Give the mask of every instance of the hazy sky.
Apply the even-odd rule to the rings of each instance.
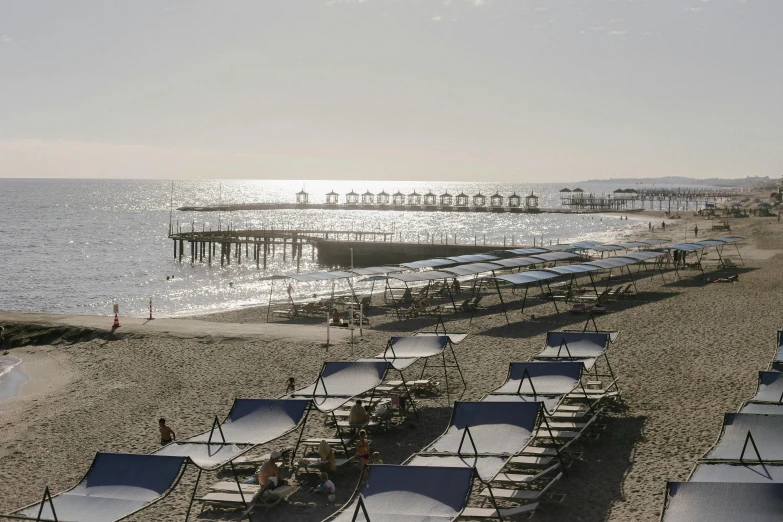
[[[0,0],[0,177],[135,177],[308,179],[325,178],[455,180],[541,182],[605,177],[683,175],[696,177],[761,175],[778,176],[783,172],[783,0],[236,0],[142,1]]]

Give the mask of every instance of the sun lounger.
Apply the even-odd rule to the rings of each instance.
[[[493,482],[523,484],[527,484],[535,482],[550,473],[556,470],[561,466],[559,462],[555,464],[534,473],[518,473],[508,472],[500,473],[494,478]]]
[[[669,482],[667,487],[665,504],[661,522],[735,522],[739,520],[758,522],[779,522],[783,516],[783,484],[691,482]]]
[[[295,485],[283,485],[271,490],[261,490],[259,487],[253,496],[248,495],[237,492],[210,492],[194,501],[202,503],[202,511],[207,507],[230,509],[247,509],[246,513],[250,512],[258,508],[263,508],[267,509],[276,505],[285,500],[296,492],[300,488]]]
[[[533,503],[511,508],[502,508],[498,510],[494,508],[470,507],[465,508],[460,516],[467,518],[479,518],[498,519],[503,516],[504,521],[508,517],[514,517],[525,514],[533,514],[538,507],[538,503]]]
[[[517,489],[491,488],[491,496],[497,499],[524,502],[538,501],[564,474],[560,472],[540,488],[532,489]],[[490,493],[489,489],[485,489],[480,492],[481,496],[489,497]]]
[[[717,442],[704,456],[704,460],[709,461],[747,462],[752,463],[776,461],[783,461],[783,446],[780,442],[783,437],[783,415],[768,415],[741,413],[726,413],[721,433]],[[748,443],[748,436],[749,432],[753,441],[752,445]]]

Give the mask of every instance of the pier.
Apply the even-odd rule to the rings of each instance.
[[[657,210],[666,210],[671,212],[673,206],[676,211],[684,205],[685,212],[693,205],[694,210],[698,210],[700,204],[705,207],[741,196],[738,192],[730,190],[683,188],[673,188],[667,189],[654,187],[639,189],[619,189],[610,194],[600,194],[588,193],[579,188],[572,190],[565,188],[560,190],[561,206],[576,212],[617,211],[626,212],[648,208],[654,211],[657,203]]]

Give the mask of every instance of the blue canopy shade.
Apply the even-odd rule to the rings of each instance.
[[[639,261],[635,259],[626,257],[619,256],[617,257],[613,257],[592,261],[586,263],[584,264],[589,265],[604,269],[609,268],[615,268],[629,265],[638,263]]]
[[[449,341],[448,336],[443,335],[441,336],[423,336],[401,337],[392,337],[385,352],[379,356],[388,359],[413,357],[420,358],[426,358],[441,354]]]
[[[442,266],[452,265],[456,263],[449,259],[434,258],[436,259],[431,259],[411,262],[401,264],[400,266],[412,269],[431,268]]]
[[[583,366],[580,362],[565,362],[529,361],[510,363],[508,377],[504,384],[490,393],[495,394],[529,394],[560,395],[570,393],[579,384]]]
[[[558,267],[552,267],[545,269],[548,271],[554,272],[565,275],[568,274],[572,274],[585,273],[599,270],[601,268],[586,264],[573,264],[571,265],[566,265]]]
[[[774,415],[783,415],[783,404],[755,403],[747,402],[740,408],[739,413]]]
[[[204,470],[214,470],[219,468],[254,448],[254,445],[246,445],[241,448],[234,444],[212,444],[180,442],[174,442],[163,447],[151,453],[157,455],[188,457],[194,465]],[[218,432],[213,439],[222,440]]]
[[[548,262],[565,260],[572,259],[580,257],[576,254],[568,252],[548,252],[550,253],[538,254],[529,257],[533,258]]]
[[[570,244],[564,243],[562,244],[542,245],[541,249],[542,248],[550,252],[565,251],[571,248],[572,248]]]
[[[444,268],[442,271],[451,273],[455,275],[472,275],[480,273],[504,269],[502,266],[493,262],[478,262],[464,265],[447,268]]]
[[[391,273],[395,273],[403,271],[403,269],[399,267],[385,266],[375,266],[377,267],[358,268],[350,269],[355,274],[365,276],[381,275]]]
[[[763,371],[759,373],[759,380],[756,394],[748,402],[766,403],[783,404],[783,373],[771,371]]]
[[[65,521],[94,522],[111,522],[129,516],[163,497],[178,481],[183,468],[187,461],[186,457],[108,453],[97,453],[87,473],[75,487],[53,498],[54,509],[58,520]],[[36,518],[41,507],[40,502],[15,512],[19,515]],[[43,506],[41,520],[56,520],[47,501]]]
[[[672,241],[669,239],[643,239],[645,240],[640,240],[637,242],[643,243],[647,245],[652,246],[660,245],[669,243]]]
[[[726,237],[714,238],[714,240],[721,241],[725,243],[734,243],[744,241],[744,238],[736,236],[730,236]]]
[[[650,245],[651,244],[639,241],[635,241],[630,242],[621,242],[616,244],[616,245],[626,249],[629,248],[636,248],[649,247]]]
[[[580,242],[575,242],[570,245],[573,249],[573,247],[584,249],[592,249],[601,245],[601,242],[593,241],[578,241]]]
[[[474,470],[469,467],[446,467],[373,465],[368,468],[367,478],[361,488],[360,494],[370,522],[448,522],[457,518],[466,505],[473,483]],[[333,522],[365,522],[365,516],[356,499],[340,511]]]
[[[292,397],[312,397],[314,405],[320,410],[325,412],[332,411],[341,406],[354,397],[370,391],[381,384],[389,366],[386,361],[362,361],[350,362],[340,361],[338,362],[325,362],[319,376],[313,384],[292,393]]]
[[[537,403],[541,403],[548,412],[554,411],[562,401],[564,397],[563,395],[531,395],[519,395],[489,394],[482,398],[482,402],[516,402]],[[582,362],[578,362],[579,365],[582,366]]]
[[[662,252],[652,251],[638,251],[636,252],[627,252],[623,253],[621,257],[625,258],[634,259],[638,261],[645,261],[647,260],[661,257],[666,254]]]
[[[696,243],[682,243],[666,247],[668,249],[688,252],[689,251],[694,251],[703,250],[706,246]]]
[[[540,408],[538,403],[515,402],[511,403],[483,402],[455,402],[450,425],[444,434],[426,448],[425,452],[430,452],[466,455],[478,454],[509,455],[517,453],[529,443],[535,430]],[[472,437],[464,436],[467,427]]]
[[[733,482],[756,483],[783,483],[783,466],[771,464],[720,463],[700,463],[694,470],[689,479],[689,482]]]
[[[514,268],[526,266],[530,266],[543,263],[541,260],[528,257],[517,257],[519,258],[501,259],[492,262],[505,268]]]
[[[783,484],[695,482],[672,482],[667,484],[666,502],[661,522],[735,522],[739,521],[758,522],[779,522],[783,517]]]
[[[464,255],[449,257],[445,258],[457,263],[473,263],[487,261],[491,261],[499,258],[493,255],[485,254],[468,254]]]
[[[518,249],[511,249],[506,251],[516,255],[528,255],[532,254],[545,253],[551,251],[543,248],[520,248]]]
[[[699,241],[692,242],[694,243],[692,244],[698,244],[702,245],[706,247],[716,247],[725,245],[726,243],[722,241],[718,240],[703,240]]]
[[[491,481],[503,468],[509,462],[510,456],[486,456],[468,455],[464,456],[454,455],[424,454],[415,454],[409,460],[405,462],[405,465],[413,466],[444,467],[459,467],[474,468],[481,479],[486,482]]]
[[[547,332],[546,347],[542,352],[536,354],[536,357],[597,357],[603,353],[606,349],[610,340],[610,333],[598,332]]]
[[[190,438],[186,442],[207,443],[211,439],[211,443],[248,444],[264,444],[283,436],[296,428],[303,418],[310,401],[305,399],[296,400],[236,398],[228,415],[221,425],[224,441],[219,430],[210,430]]]
[[[626,248],[623,246],[615,244],[610,244],[612,245],[603,245],[592,247],[590,248],[593,250],[597,252],[604,252],[620,250]]]
[[[498,277],[495,279],[517,285],[535,283],[559,277],[562,275],[560,274],[549,271],[539,271],[532,270]]]
[[[780,442],[783,438],[783,416],[741,413],[725,413],[722,431],[719,440],[705,456],[705,459],[713,460],[753,462],[764,462],[783,461],[783,446]],[[752,445],[746,443],[748,432],[752,434],[753,440],[758,451],[758,456]]]
[[[450,279],[454,277],[454,274],[441,271],[429,270],[420,272],[389,275],[389,278],[399,280],[405,282],[417,282],[430,281],[442,279]]]

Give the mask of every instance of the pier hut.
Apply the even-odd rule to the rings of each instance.
[[[390,201],[390,197],[389,194],[382,190],[382,192],[378,194],[376,200],[378,205],[388,205]]]
[[[330,205],[334,205],[338,204],[339,196],[336,192],[332,191],[331,192],[326,194],[326,204]]]
[[[519,196],[514,192],[508,199],[508,206],[511,208],[519,208],[521,205],[521,197]]]
[[[504,197],[501,195],[496,190],[496,193],[490,197],[490,206],[494,208],[503,207]]]
[[[530,195],[526,196],[525,201],[525,207],[529,210],[533,210],[537,211],[539,206],[539,198],[531,191]]]
[[[302,190],[296,194],[296,203],[302,205],[308,205],[309,195],[304,189]]]
[[[351,192],[346,195],[346,205],[358,205],[359,201],[359,194],[355,192],[352,190]]]
[[[444,207],[451,207],[453,204],[453,197],[447,192],[440,196],[440,205]]]
[[[372,193],[368,190],[363,194],[361,199],[363,205],[373,205],[374,203],[374,194]]]
[[[463,192],[460,193],[460,194],[456,196],[456,206],[459,207],[467,207],[469,203],[469,196],[467,195]]]
[[[405,195],[398,191],[392,197],[392,202],[393,206],[397,207],[401,207],[405,205]]]
[[[486,204],[486,197],[479,192],[479,193],[473,196],[473,206],[476,207],[484,207]]]
[[[409,206],[420,206],[421,204],[421,195],[420,195],[414,190],[413,192],[409,194],[407,198],[407,202]]]
[[[437,201],[437,196],[433,193],[431,191],[424,195],[424,205],[427,206],[435,206]]]

